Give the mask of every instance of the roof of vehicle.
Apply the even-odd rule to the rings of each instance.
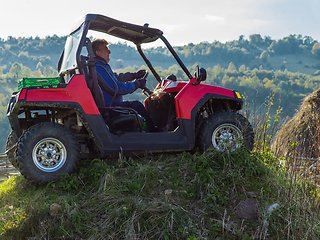
[[[109,17],[97,14],[88,14],[83,17],[77,21],[74,30],[78,29],[82,24],[84,22],[90,22],[89,30],[92,30],[106,33],[132,42],[138,44],[152,42],[158,39],[163,33],[161,30],[153,28],[149,28],[147,24],[141,26],[120,21],[114,19]]]

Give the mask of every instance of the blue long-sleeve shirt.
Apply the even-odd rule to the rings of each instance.
[[[119,75],[114,73],[109,65],[103,58],[96,56],[97,63],[95,64],[100,65],[103,67],[95,66],[96,70],[110,87],[114,90],[116,90],[116,88],[114,82],[117,84],[118,88],[118,91],[112,105],[119,105],[117,104],[123,101],[123,99],[122,95],[124,95],[132,93],[137,89],[134,83],[129,81],[135,80],[133,79],[137,78],[135,73],[124,73],[126,74],[120,73]],[[104,92],[103,94],[106,106],[110,104],[114,96],[108,93]],[[108,75],[104,69],[104,68],[108,71],[109,75]],[[111,75],[112,79],[108,76]],[[112,78],[114,81],[113,83]]]

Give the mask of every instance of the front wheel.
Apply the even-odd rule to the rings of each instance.
[[[18,142],[16,157],[19,169],[22,175],[31,182],[39,185],[47,183],[51,181],[58,180],[62,172],[69,173],[73,173],[77,168],[80,157],[79,143],[71,132],[62,125],[51,123],[41,123],[33,126],[23,133]]]
[[[214,150],[222,152],[227,151],[234,151],[238,148],[244,148],[251,153],[254,143],[254,134],[253,129],[251,125],[247,119],[240,114],[235,112],[223,111],[224,112],[219,112],[209,116],[202,124],[200,127],[197,138],[197,145],[202,153],[208,149],[208,148],[213,147]]]

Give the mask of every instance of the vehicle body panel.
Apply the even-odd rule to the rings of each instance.
[[[72,79],[69,83],[65,88],[50,88],[21,90],[25,94],[20,95],[19,99],[25,99],[25,101],[30,102],[75,102],[79,103],[86,114],[90,114],[101,115],[97,107],[90,91],[87,86],[83,75],[74,75]]]
[[[191,119],[191,114],[192,110],[199,101],[207,94],[212,94],[214,99],[215,98],[227,98],[234,99],[235,97],[233,91],[228,89],[223,88],[204,84],[194,85],[193,84],[197,81],[193,78],[186,84],[180,92],[176,95],[175,100],[177,112],[177,118],[187,119]]]

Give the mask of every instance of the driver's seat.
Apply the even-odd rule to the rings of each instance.
[[[131,108],[115,107],[110,106],[103,109],[108,109],[109,116],[105,120],[110,129],[111,132],[118,131],[126,131],[124,132],[141,130],[142,122],[143,124],[143,119],[135,110]],[[111,95],[115,95],[118,93],[112,89],[103,79],[99,73],[97,73],[97,76],[98,84],[102,91],[102,93],[105,92]]]

